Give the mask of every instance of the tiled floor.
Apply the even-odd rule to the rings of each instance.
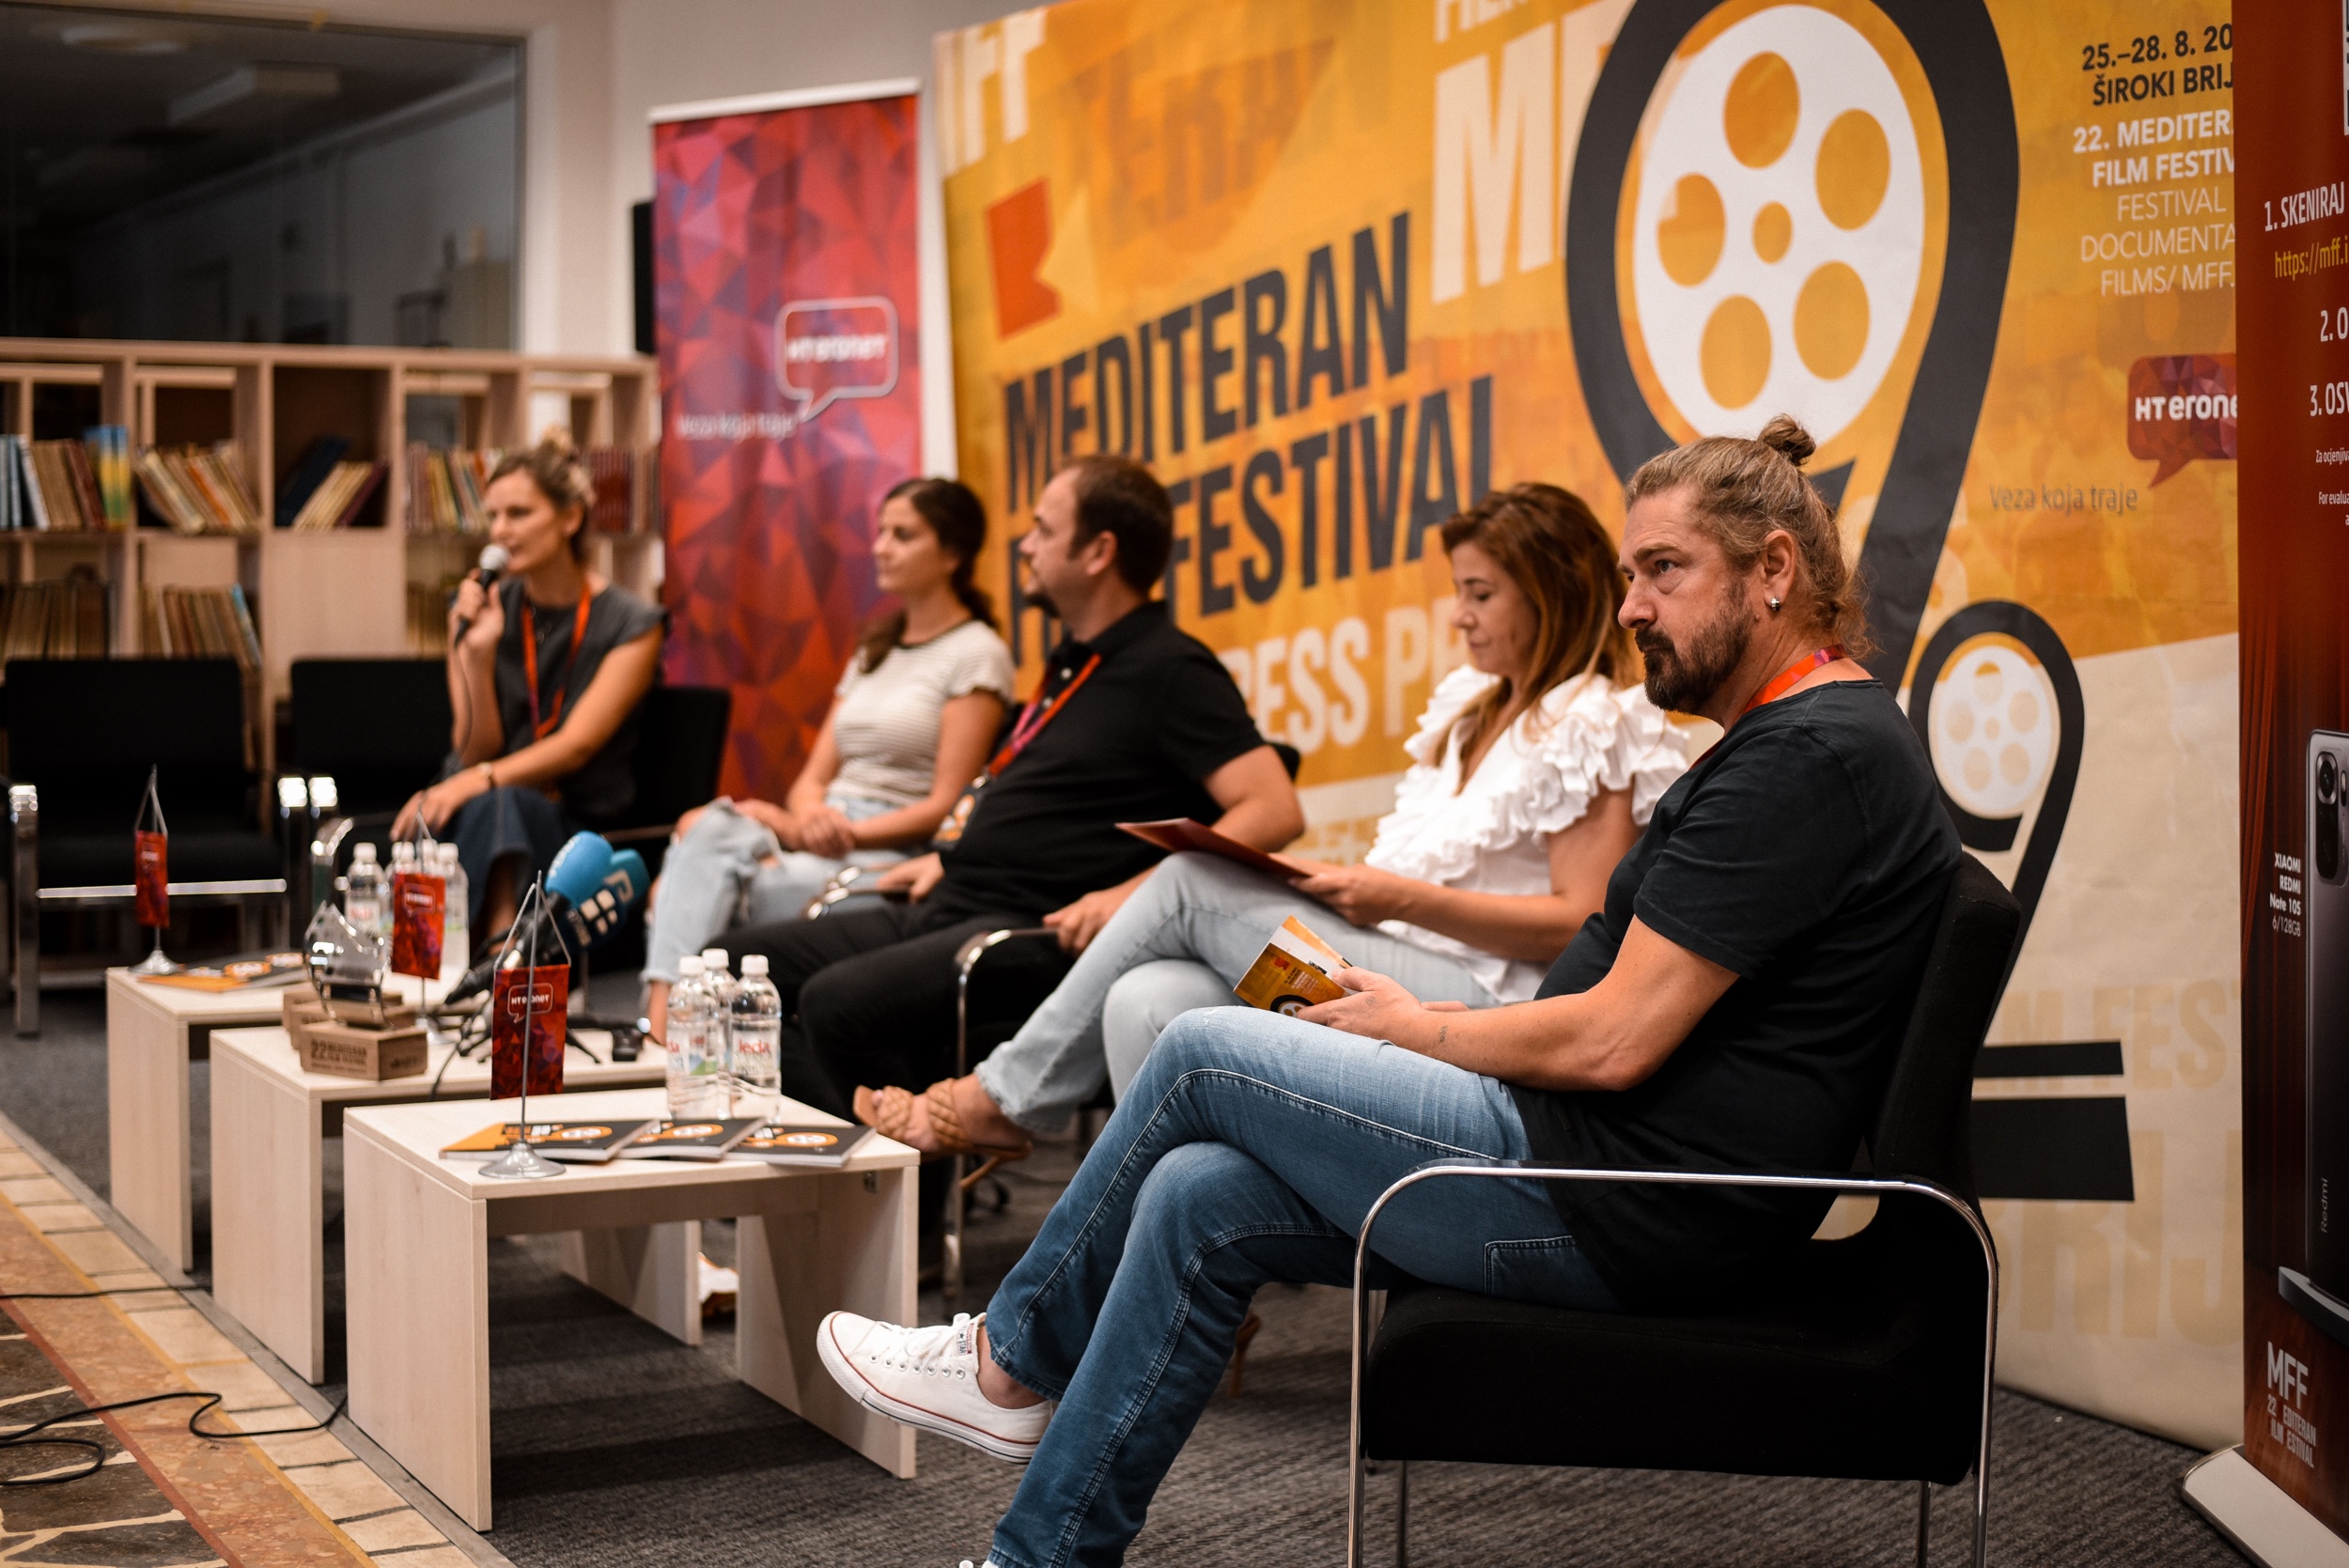
[[[74,1380],[79,1397],[107,1401],[190,1387],[225,1396],[202,1424],[249,1431],[312,1426],[314,1419],[200,1311],[164,1284],[74,1191],[0,1129],[0,1293],[134,1292],[96,1301],[10,1301],[6,1329],[25,1329]],[[396,1568],[473,1568],[473,1561],[332,1434],[315,1430],[239,1440],[204,1440],[186,1431],[189,1404],[175,1402],[120,1412],[114,1423],[132,1452],[178,1506],[166,1518],[186,1520],[249,1564],[357,1564],[375,1561]],[[29,1544],[12,1504],[0,1507],[0,1563]],[[73,1483],[40,1493],[49,1519],[71,1511]],[[94,1490],[85,1511],[107,1512]],[[193,1562],[183,1552],[157,1561]]]

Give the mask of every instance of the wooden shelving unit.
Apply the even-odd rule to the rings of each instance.
[[[456,350],[0,338],[0,432],[43,438],[76,437],[97,423],[127,426],[133,447],[234,440],[264,518],[273,515],[277,483],[313,438],[329,433],[350,441],[350,458],[388,461],[385,484],[364,520],[383,524],[318,534],[269,528],[257,538],[179,535],[149,529],[117,535],[21,532],[0,535],[0,572],[11,582],[60,578],[86,563],[112,587],[113,647],[119,657],[140,652],[142,595],[148,586],[241,584],[252,603],[263,649],[265,712],[285,693],[289,663],[304,657],[381,657],[438,650],[412,645],[408,614],[409,583],[439,584],[462,572],[487,540],[474,536],[412,535],[404,529],[411,397],[454,399],[461,447],[517,447],[534,441],[533,399],[559,396],[577,445],[625,446],[636,454],[632,532],[594,535],[595,567],[636,592],[657,597],[661,571],[658,520],[647,516],[658,424],[656,369],[653,361]]]

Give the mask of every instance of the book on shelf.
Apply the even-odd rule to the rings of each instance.
[[[84,443],[93,475],[98,500],[98,514],[106,529],[125,532],[136,524],[136,508],[128,427],[118,425],[101,425],[85,431]]]
[[[260,654],[257,634],[241,585],[219,586],[148,586],[145,592],[142,644],[148,656],[166,658],[227,658],[250,674],[260,669]]]
[[[311,440],[281,481],[275,495],[273,523],[278,528],[291,528],[309,501],[346,458],[351,445],[349,438],[326,433]]]
[[[0,459],[8,469],[8,482],[17,503],[9,510],[5,526],[63,532],[97,532],[105,527],[89,457],[80,442],[70,440],[29,441],[10,436],[0,448]]]
[[[101,658],[109,654],[108,586],[82,567],[64,580],[26,582],[0,586],[0,659]]]
[[[497,448],[474,451],[431,449],[421,443],[411,443],[408,452],[407,531],[412,534],[486,534],[488,522],[483,498],[490,476],[504,455]]]
[[[222,442],[209,448],[194,445],[151,448],[141,454],[135,470],[140,488],[152,510],[175,532],[189,535],[222,534],[243,536],[257,535],[261,528],[258,507],[241,476],[242,461],[234,442]]]
[[[289,523],[294,532],[319,532],[350,528],[384,481],[389,466],[381,460],[346,459],[336,462]]]

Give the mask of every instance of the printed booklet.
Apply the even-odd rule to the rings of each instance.
[[[656,1129],[633,1141],[621,1153],[622,1158],[675,1157],[716,1161],[763,1125],[760,1117],[678,1121],[662,1121]]]
[[[612,1160],[624,1147],[661,1126],[657,1118],[638,1121],[529,1123],[528,1141],[535,1151],[550,1160],[583,1163],[603,1163]],[[487,1161],[506,1150],[521,1132],[522,1124],[498,1124],[487,1127],[441,1150],[443,1158]]]
[[[799,1124],[770,1124],[733,1147],[732,1156],[775,1164],[836,1168],[842,1165],[875,1131],[868,1126]]]
[[[1349,994],[1331,977],[1347,963],[1333,948],[1292,916],[1285,921],[1234,989],[1235,995],[1247,1005],[1292,1016],[1308,1007],[1333,1001]]]

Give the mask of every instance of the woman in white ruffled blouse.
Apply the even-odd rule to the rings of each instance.
[[[1408,750],[1412,760],[1364,863],[1351,866],[1284,857],[1302,876],[1291,885],[1206,854],[1172,856],[1100,930],[1064,981],[1021,1030],[964,1079],[942,1080],[917,1097],[901,1089],[856,1091],[858,1116],[926,1152],[1024,1153],[1029,1133],[1053,1131],[1098,1090],[1105,1071],[1121,1093],[1165,1024],[1190,1007],[1233,1004],[1231,990],[1286,917],[1296,916],[1357,967],[1391,975],[1419,998],[1485,1007],[1532,999],[1549,965],[1603,901],[1607,877],[1688,762],[1678,733],[1638,686],[1632,642],[1614,618],[1625,593],[1611,540],[1579,498],[1553,486],[1530,484],[1494,494],[1442,528],[1458,598],[1453,618],[1471,662],[1440,680]]]

